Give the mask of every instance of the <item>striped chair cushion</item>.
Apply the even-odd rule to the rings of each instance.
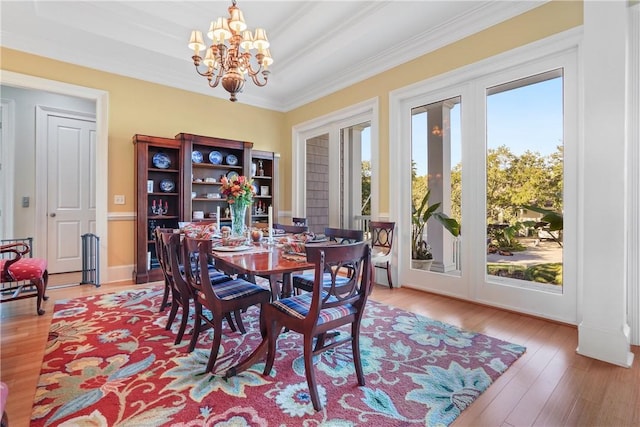
[[[213,285],[230,280],[231,278],[226,274],[216,269],[216,267],[212,265],[208,265],[209,274],[209,278],[212,284]],[[180,270],[181,274],[185,274],[183,265],[180,265]]]
[[[304,293],[304,294],[287,298],[281,299],[271,303],[277,309],[287,314],[300,319],[305,318],[308,314],[312,299],[312,293]],[[348,304],[333,308],[322,309],[319,316],[318,325],[347,316],[356,312],[355,308],[351,304]],[[330,297],[328,301],[335,301],[336,297]]]
[[[313,290],[315,274],[313,273],[304,273],[306,274],[294,275],[293,274],[292,279],[294,288],[298,288],[310,292]],[[343,276],[338,276],[336,279],[336,285],[340,285],[346,283],[349,279]],[[324,283],[331,284],[331,278],[330,273],[324,273],[323,278]]]
[[[20,281],[27,280],[42,279],[45,271],[47,270],[47,260],[40,258],[23,258],[9,266],[8,272],[11,277],[7,278],[3,277],[0,278],[1,281]],[[4,264],[7,260],[0,260],[0,272],[4,271]]]
[[[261,292],[269,292],[261,287],[245,280],[241,279],[231,279],[224,282],[211,285],[217,297],[223,300],[232,300]],[[201,291],[199,291],[199,295],[202,299],[206,299],[206,295]]]

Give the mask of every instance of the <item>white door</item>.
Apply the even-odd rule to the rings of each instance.
[[[47,116],[47,178],[47,213],[48,217],[47,232],[47,256],[49,273],[56,273],[78,271],[82,270],[82,248],[81,235],[88,233],[95,233],[95,166],[96,132],[95,121],[65,117],[54,115]]]

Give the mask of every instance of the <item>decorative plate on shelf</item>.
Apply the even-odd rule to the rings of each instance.
[[[223,159],[223,158],[222,154],[218,151],[211,151],[209,155],[209,160],[212,164],[217,165],[221,164]]]
[[[234,166],[238,164],[238,160],[236,156],[232,154],[230,154],[226,156],[226,163],[229,165]]]
[[[226,174],[227,178],[229,181],[233,181],[237,179],[239,176],[238,172],[232,171]]]
[[[201,152],[199,151],[193,151],[192,154],[192,162],[195,163],[202,163],[203,161],[203,156]]]
[[[253,191],[255,195],[259,195],[259,188],[257,184],[253,183],[252,185]]]
[[[153,156],[152,160],[154,167],[162,169],[166,169],[170,167],[171,163],[171,161],[168,155],[162,152],[158,152]]]
[[[163,179],[160,183],[160,190],[163,192],[170,192],[174,191],[175,187],[175,182],[169,179]]]

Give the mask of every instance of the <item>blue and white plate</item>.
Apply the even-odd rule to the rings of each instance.
[[[199,151],[193,151],[192,154],[192,162],[195,163],[202,163],[203,161],[203,156],[201,152]]]
[[[168,155],[162,152],[158,152],[153,156],[152,160],[154,167],[164,169],[166,169],[170,167],[171,163],[170,159]]]
[[[163,179],[160,183],[160,190],[163,192],[170,192],[174,191],[175,187],[175,183],[172,180],[168,179]]]
[[[232,154],[230,154],[226,156],[226,163],[229,165],[234,166],[238,164],[238,160],[236,156]]]
[[[259,195],[259,188],[257,184],[253,183],[252,185],[253,191],[255,195]]]
[[[218,151],[211,151],[209,155],[209,161],[213,164],[218,165],[222,163],[223,158],[222,154]]]
[[[239,175],[237,172],[233,171],[230,172],[226,174],[227,178],[229,181],[233,181],[237,179],[238,179]]]

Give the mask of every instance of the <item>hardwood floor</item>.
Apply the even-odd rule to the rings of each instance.
[[[462,327],[526,346],[527,352],[511,367],[456,420],[455,426],[640,426],[640,347],[632,347],[635,357],[633,367],[629,369],[615,366],[576,354],[577,331],[574,327],[436,295],[404,288],[391,290],[382,286],[376,286],[371,299]],[[52,289],[47,294],[51,297],[44,305],[47,314],[40,316],[35,315],[35,300],[30,298],[0,305],[1,333],[1,354],[0,377],[9,387],[9,400],[6,408],[11,426],[28,426],[35,391],[54,306],[56,300],[111,292],[149,285],[135,285],[131,283],[115,283],[100,286],[84,285]]]

